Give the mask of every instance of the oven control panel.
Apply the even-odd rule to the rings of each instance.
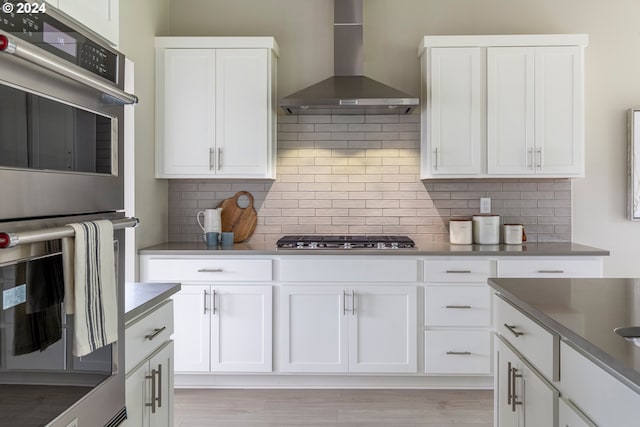
[[[46,13],[19,13],[15,10],[8,13],[0,13],[0,29],[16,37],[31,43],[57,56],[81,67],[118,85],[118,70],[120,57],[118,53],[90,38],[88,36]],[[0,4],[5,2],[0,0]]]

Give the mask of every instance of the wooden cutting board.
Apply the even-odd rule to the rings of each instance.
[[[221,231],[226,232],[230,231],[234,232],[234,243],[241,242],[249,238],[253,233],[257,224],[257,214],[254,208],[254,199],[251,193],[244,191],[240,191],[232,197],[224,200],[217,206],[222,208],[221,217]],[[249,205],[245,208],[238,206],[238,198],[244,195],[248,197],[249,201]]]

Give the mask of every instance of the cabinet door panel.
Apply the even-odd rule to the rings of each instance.
[[[496,422],[496,427],[517,427],[521,425],[520,412],[517,408],[515,411],[512,402],[513,394],[512,384],[511,369],[520,369],[521,365],[518,358],[513,351],[509,348],[496,336],[494,339],[495,352],[494,403]],[[522,397],[516,393],[519,402]]]
[[[372,286],[370,287],[357,287],[352,302],[353,313],[349,322],[349,371],[354,372],[417,372],[417,307],[416,287],[410,286]]]
[[[215,50],[207,49],[164,49],[164,62],[157,67],[165,74],[157,80],[161,86],[157,92],[158,113],[157,118],[161,135],[158,137],[164,140],[159,169],[164,172],[159,175],[214,175],[212,156],[213,156],[215,132],[215,105],[214,101],[216,94],[214,78],[215,72]],[[188,142],[188,149],[185,149],[185,142]]]
[[[149,427],[148,409],[144,404],[150,401],[150,381],[145,377],[148,375],[149,365],[146,360],[145,363],[141,365],[135,370],[129,373],[126,378],[125,387],[126,398],[127,418],[121,425],[123,427]]]
[[[210,368],[209,362],[210,348],[210,317],[209,312],[211,308],[210,287],[197,285],[183,285],[181,291],[173,296],[174,310],[175,368],[176,372],[209,372]]]
[[[582,62],[581,47],[537,47],[536,52],[535,98],[536,118],[535,129],[538,170],[538,174],[584,175],[583,146],[582,75]]]
[[[216,173],[219,177],[240,175],[244,177],[253,175],[260,177],[265,177],[265,166],[268,160],[269,110],[268,51],[264,49],[218,49],[216,53],[216,134],[217,149]]]
[[[431,175],[464,174],[481,174],[481,117],[483,109],[481,93],[480,48],[432,48],[431,53],[431,115],[429,137],[431,142],[429,149]]]
[[[173,365],[174,341],[168,341],[149,361],[149,375],[155,375],[156,379],[155,385],[156,387],[155,394],[152,390],[151,396],[156,398],[155,405],[155,413],[147,408],[150,420],[150,425],[154,427],[173,427]]]
[[[346,372],[348,368],[348,344],[347,339],[348,327],[345,308],[344,304],[345,298],[342,287],[330,286],[283,286],[281,290],[280,319],[280,335],[281,339],[280,362],[279,369],[284,372]]]
[[[505,47],[505,48],[487,48],[487,153],[489,174],[505,174],[534,173],[534,63],[534,48]]]
[[[538,373],[532,368],[525,364],[522,368],[522,378],[516,378],[522,381],[522,389],[523,413],[524,427],[533,427],[542,426],[557,427],[557,421],[559,393]]]
[[[212,318],[211,349],[211,371],[216,372],[272,372],[272,286],[252,286],[248,285],[243,287],[237,286],[212,286],[213,299],[211,312]]]

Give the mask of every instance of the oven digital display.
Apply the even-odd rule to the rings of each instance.
[[[47,22],[43,22],[43,41],[48,44],[74,57],[77,57],[78,40],[70,35],[59,30]]]

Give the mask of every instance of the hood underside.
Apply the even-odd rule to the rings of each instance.
[[[408,114],[419,104],[419,99],[363,75],[363,49],[362,0],[334,0],[334,76],[280,99],[279,105],[287,114],[326,114],[337,109],[343,114],[360,114],[364,113],[381,114]]]

